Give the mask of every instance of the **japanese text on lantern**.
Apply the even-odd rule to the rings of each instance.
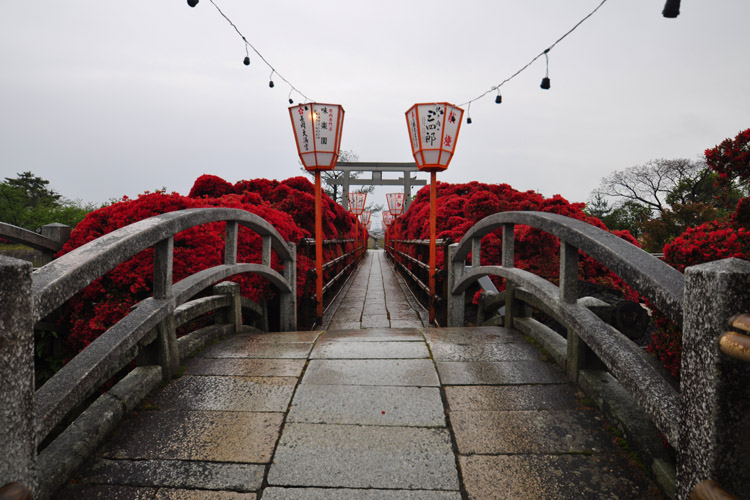
[[[307,132],[307,125],[305,117],[305,113],[302,107],[299,107],[299,124],[301,147],[304,151],[309,151],[309,138]]]
[[[442,133],[442,122],[444,113],[443,106],[437,105],[427,109],[424,119],[423,127],[424,131],[424,142],[431,146],[440,141]]]

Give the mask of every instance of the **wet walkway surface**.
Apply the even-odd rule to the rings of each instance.
[[[407,321],[393,311],[408,309],[392,300],[387,278],[382,279],[384,294],[369,296],[374,274],[368,271],[368,290],[364,293],[359,321],[334,317],[330,324],[347,325],[349,329],[283,333],[240,333],[203,350],[185,364],[185,374],[156,392],[125,420],[116,434],[56,498],[66,500],[95,499],[339,500],[584,499],[635,499],[662,498],[658,490],[619,446],[599,413],[587,405],[554,364],[518,333],[497,327],[452,329],[371,327],[376,323]],[[376,253],[367,261],[383,270],[387,263]],[[342,301],[341,312],[361,307]]]

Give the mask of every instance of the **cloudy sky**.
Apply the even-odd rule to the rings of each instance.
[[[208,0],[191,9],[184,0],[119,2],[98,0],[38,1],[4,0],[0,7],[0,178],[28,170],[51,181],[51,187],[66,197],[95,203],[161,188],[186,194],[197,177],[208,172],[232,181],[261,177],[281,179],[301,174],[287,109],[290,87],[274,74],[275,88],[267,86],[271,71],[253,51],[249,68],[243,65],[244,43]],[[663,0],[608,0],[601,9],[549,53],[550,91],[538,88],[545,71],[544,57],[501,88],[503,104],[494,104],[495,92],[471,104],[472,124],[462,126],[454,161],[438,179],[453,182],[479,180],[584,202],[606,174],[657,158],[696,158],[706,149],[750,126],[750,29],[750,2],[746,0],[684,1],[678,19],[662,18]],[[513,74],[600,4],[602,0],[377,0],[278,0],[272,1],[214,0],[275,69],[311,100],[342,104],[347,112],[341,148],[354,151],[361,161],[396,162],[412,161],[404,113],[414,102],[468,102]],[[384,203],[384,188],[373,201]]]

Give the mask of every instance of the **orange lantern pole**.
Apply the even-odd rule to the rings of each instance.
[[[316,313],[318,322],[322,319],[323,313],[323,253],[322,248],[323,242],[322,219],[322,194],[320,172],[334,169],[339,157],[341,133],[343,127],[344,109],[339,105],[315,103],[308,103],[290,107],[289,112],[292,123],[299,156],[306,170],[315,172],[315,229],[316,251]]]
[[[461,124],[463,114],[463,110],[451,104],[444,103],[432,103],[416,104],[406,112],[407,125],[411,141],[413,155],[420,171],[426,171],[431,173],[430,195],[430,227],[429,272],[430,318],[431,323],[435,321],[435,284],[436,262],[436,172],[446,170],[453,156]]]
[[[318,318],[322,318],[323,314],[323,271],[322,266],[323,262],[323,243],[322,220],[322,205],[321,182],[321,175],[319,170],[315,170],[315,228],[316,250],[316,297],[317,295],[316,313]]]

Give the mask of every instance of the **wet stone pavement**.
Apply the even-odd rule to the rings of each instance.
[[[348,311],[343,319],[334,316],[329,324],[349,327],[310,332],[272,333],[243,332],[202,350],[185,364],[185,374],[154,393],[124,421],[117,432],[55,497],[60,500],[102,499],[331,500],[592,499],[636,499],[663,498],[660,492],[626,453],[619,448],[600,413],[587,406],[559,369],[518,333],[501,328],[454,328],[394,327],[394,321],[420,321],[418,314],[408,319],[406,302],[396,282],[389,286],[390,265],[372,251],[354,281],[367,279],[368,290],[348,291],[338,310],[361,310],[358,322]],[[369,303],[372,284],[382,287]]]

